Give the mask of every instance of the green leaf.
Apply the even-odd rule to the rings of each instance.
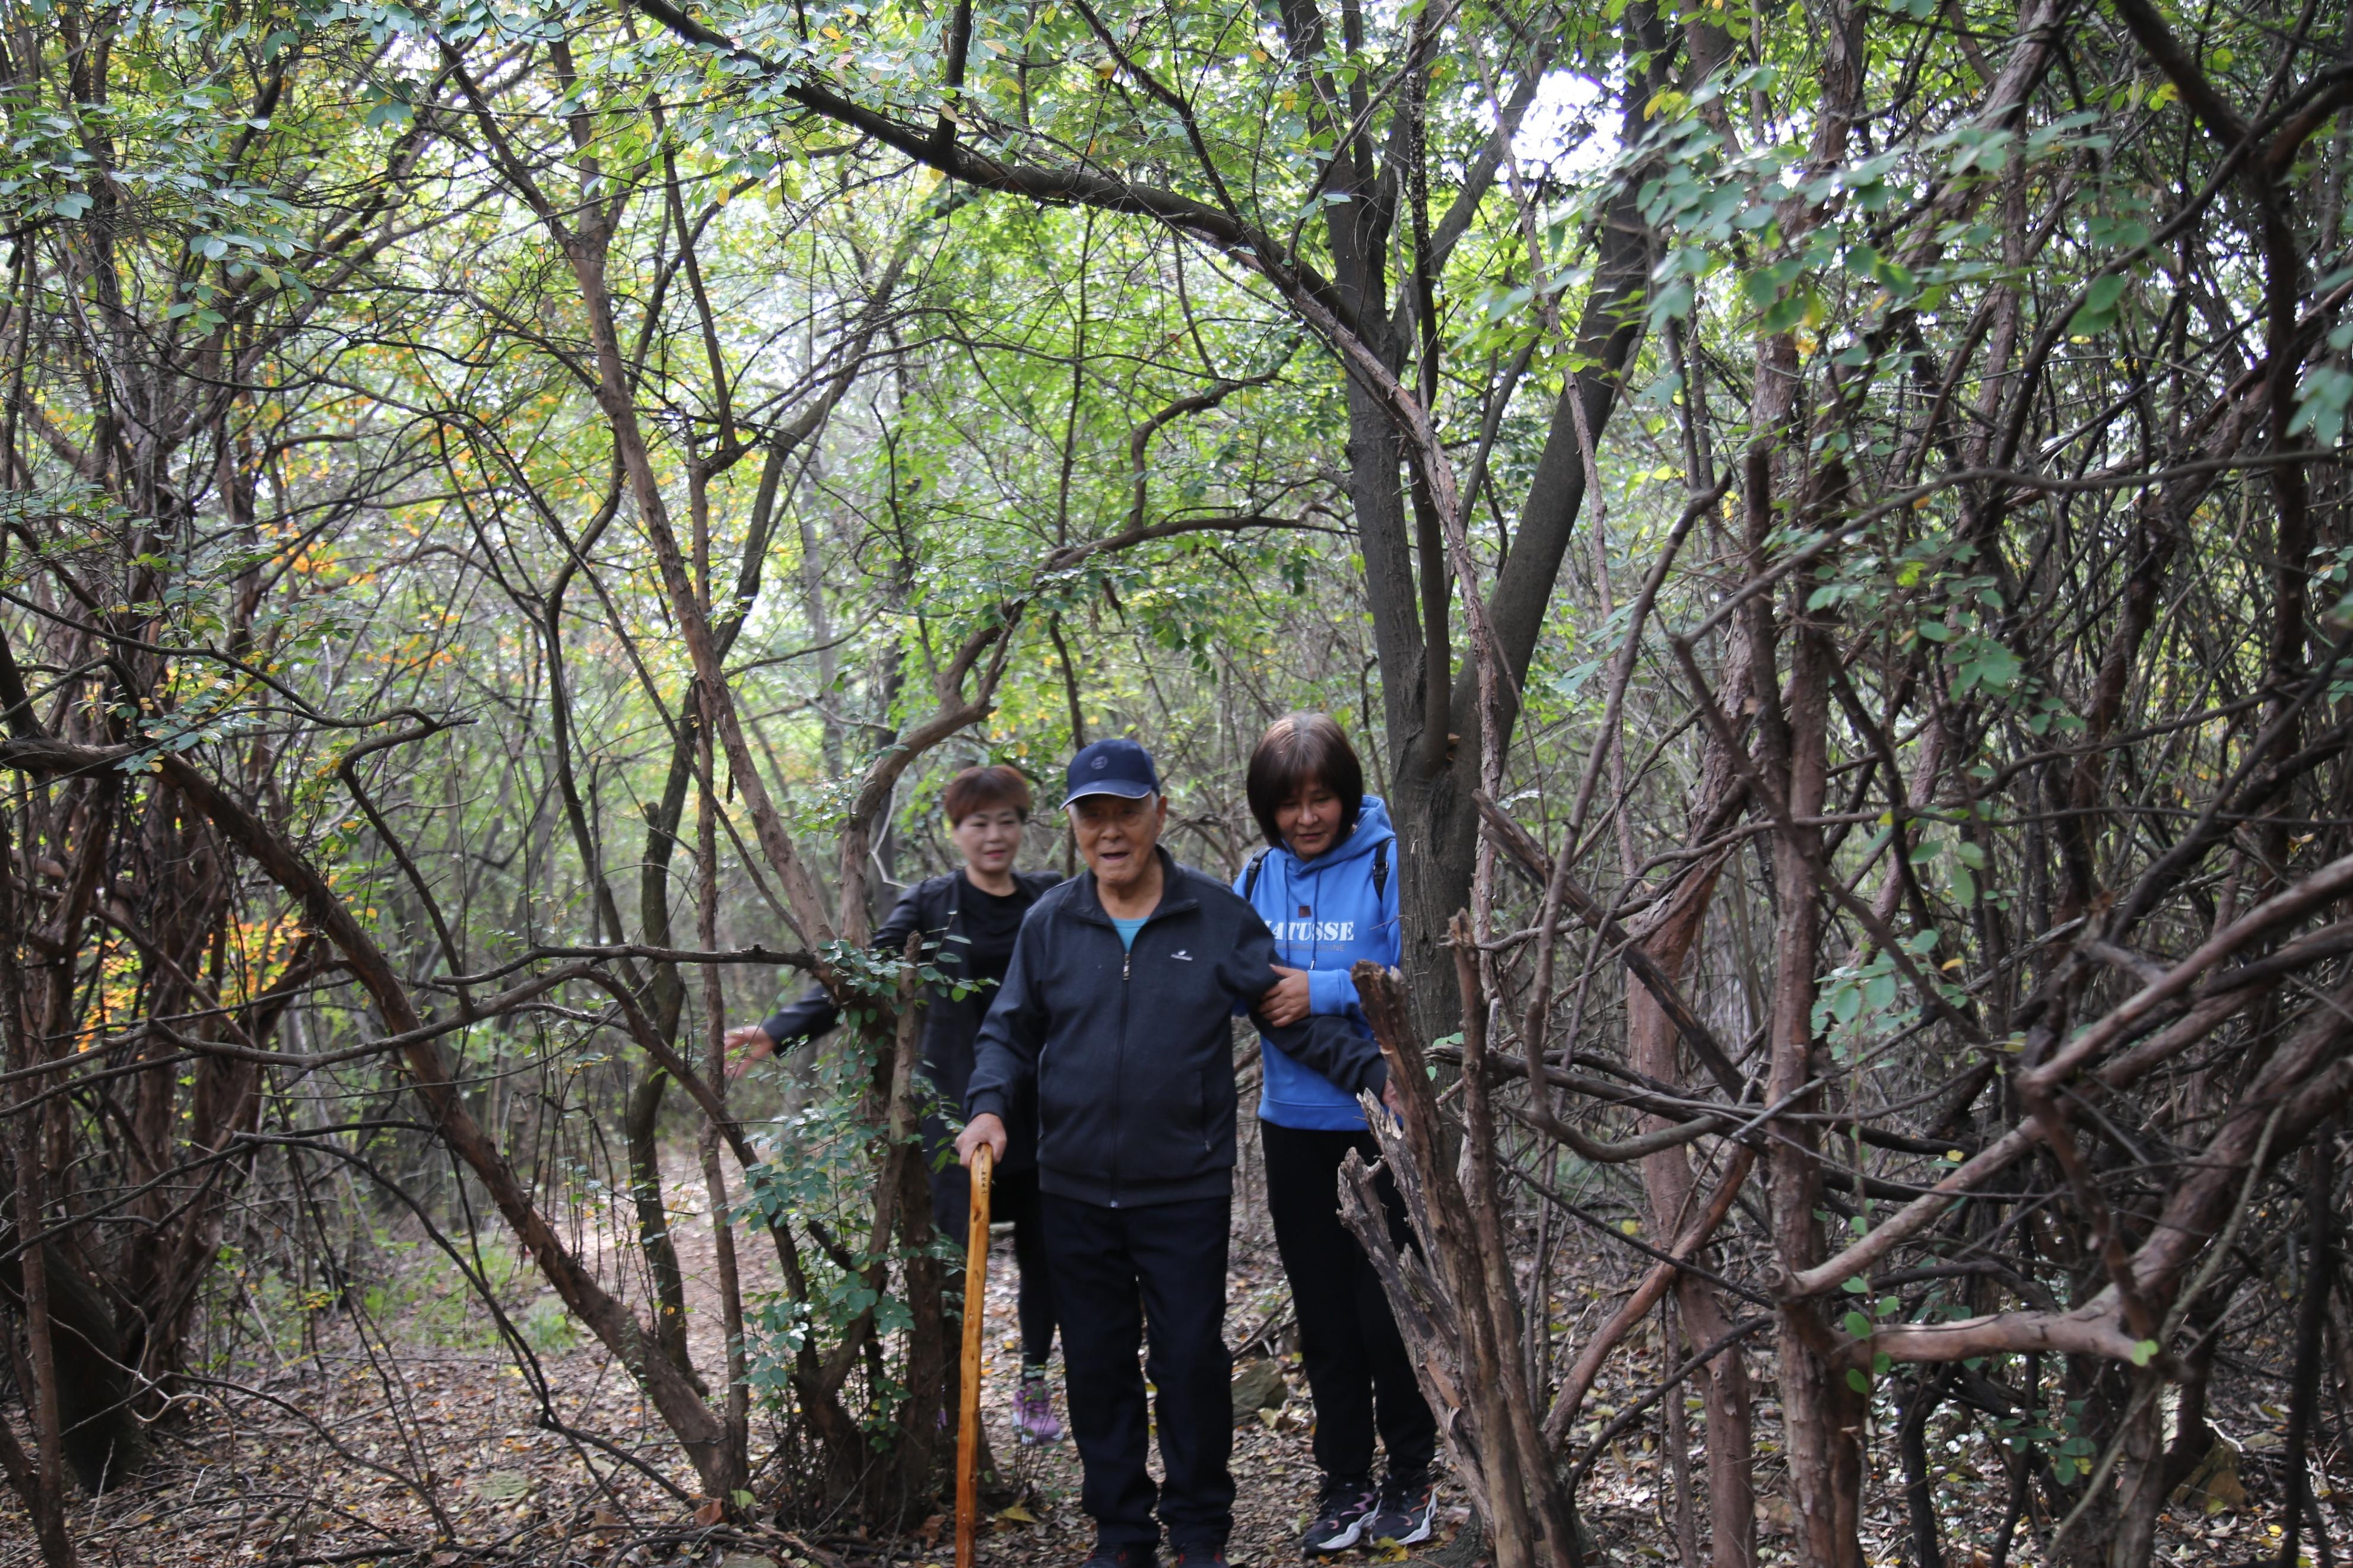
[[[2094,217],[2086,224],[2086,238],[2089,243],[2099,247],[2127,251],[2136,249],[2148,241],[2151,233],[2146,224],[2137,220]]]
[[[1824,313],[1819,295],[1810,288],[1801,288],[1777,300],[1761,314],[1760,325],[1768,334],[1791,331],[1810,321],[1819,321]]]
[[[2069,323],[2076,334],[2089,336],[2105,331],[2114,325],[2119,311],[2122,298],[2131,279],[2124,274],[2112,274],[2096,279],[2086,289],[2084,305]]]
[[[2290,434],[2309,433],[2316,445],[2335,446],[2344,427],[2348,405],[2353,405],[2353,373],[2334,366],[2321,365],[2310,372],[2296,395],[2297,408],[2289,426]]]
[[[2016,688],[2024,671],[2021,662],[2007,647],[1990,637],[1972,637],[1959,663],[1958,692],[1965,695],[1973,689],[1981,688],[1994,695],[2006,695]]]

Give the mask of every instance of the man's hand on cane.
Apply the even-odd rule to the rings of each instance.
[[[1006,1128],[1000,1118],[992,1113],[983,1113],[973,1117],[956,1141],[955,1149],[960,1163],[967,1167],[973,1163],[975,1151],[984,1145],[989,1149],[993,1161],[1001,1163],[1007,1152],[1008,1138]]]

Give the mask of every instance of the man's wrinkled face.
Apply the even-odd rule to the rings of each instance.
[[[1100,884],[1119,893],[1135,886],[1144,879],[1154,859],[1154,852],[1166,822],[1166,802],[1161,795],[1134,798],[1101,795],[1082,797],[1069,808],[1078,848]]]

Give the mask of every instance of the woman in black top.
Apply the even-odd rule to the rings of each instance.
[[[950,1152],[964,1117],[964,1097],[974,1067],[974,1040],[1006,973],[1023,918],[1039,895],[1062,879],[1056,874],[1013,871],[1030,802],[1028,782],[1009,766],[966,769],[949,782],[942,805],[965,868],[909,887],[872,938],[877,952],[901,955],[910,933],[923,932],[928,960],[944,974],[984,983],[958,997],[938,989],[928,998],[922,1051],[922,1074],[935,1093],[923,1118],[923,1145],[930,1177],[935,1226],[945,1236],[961,1239],[967,1226],[969,1177]],[[1060,1435],[1045,1376],[1057,1327],[1039,1216],[1034,1111],[1026,1106],[1009,1127],[1008,1150],[992,1183],[992,1217],[1013,1221],[1024,1365],[1015,1405],[1019,1439],[1026,1444],[1055,1441]],[[836,1026],[839,1010],[821,987],[813,986],[763,1024],[728,1031],[731,1077],[787,1043],[819,1037]],[[957,1126],[942,1113],[952,1107]]]

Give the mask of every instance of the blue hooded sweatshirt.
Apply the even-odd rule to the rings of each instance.
[[[1358,1034],[1371,1037],[1349,970],[1360,959],[1394,966],[1400,961],[1401,944],[1395,836],[1381,798],[1365,795],[1351,836],[1312,861],[1303,862],[1284,846],[1270,848],[1261,858],[1256,887],[1245,893],[1275,937],[1275,963],[1308,972],[1311,1013],[1345,1016]],[[1261,1037],[1264,1069],[1259,1116],[1264,1121],[1293,1129],[1345,1131],[1365,1127],[1364,1117],[1355,1097]],[[1374,884],[1375,849],[1388,845],[1386,884],[1377,892]],[[1243,892],[1250,876],[1247,867],[1233,887]]]

